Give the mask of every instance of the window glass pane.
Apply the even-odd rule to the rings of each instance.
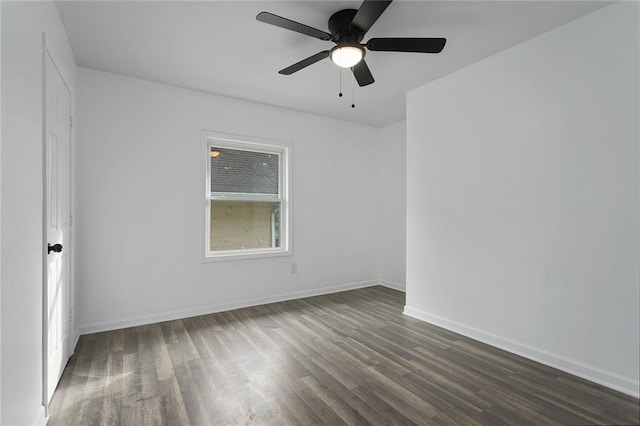
[[[211,193],[259,194],[278,196],[279,155],[275,153],[264,153],[217,147],[210,147],[211,180]]]
[[[210,227],[210,251],[267,248],[277,248],[281,246],[280,202],[259,201],[228,201],[212,200],[211,204]]]

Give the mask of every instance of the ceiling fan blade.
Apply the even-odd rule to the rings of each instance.
[[[352,71],[358,83],[361,87],[374,83],[374,79],[364,59],[363,59],[354,66],[352,67]]]
[[[362,33],[366,33],[373,25],[393,0],[380,1],[382,0],[364,0],[353,19],[351,23],[352,27]]]
[[[288,67],[279,71],[280,74],[286,75],[290,75],[321,60],[329,56],[329,50],[323,51],[311,56]]]
[[[303,34],[306,35],[323,40],[331,40],[333,39],[332,35],[323,31],[291,20],[268,12],[261,12],[255,17],[258,21],[266,23]]]
[[[433,53],[440,53],[443,49],[446,43],[446,38],[371,38],[366,45],[367,49],[374,51],[385,51],[408,52]]]

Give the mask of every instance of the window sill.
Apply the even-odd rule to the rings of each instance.
[[[209,252],[204,255],[201,260],[201,263],[228,261],[243,260],[267,258],[290,256],[292,255],[292,251],[287,249],[273,250],[237,250],[229,251]]]

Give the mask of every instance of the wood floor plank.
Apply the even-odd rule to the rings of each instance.
[[[106,373],[107,377],[103,401],[102,414],[100,424],[116,425],[122,423],[122,412],[123,390],[122,382],[123,380],[123,344],[112,344],[107,360],[107,366]]]
[[[160,398],[160,406],[163,423],[175,425],[187,425],[191,424],[187,412],[176,377],[171,377],[173,378],[158,382],[157,385],[158,394]]]
[[[345,423],[350,425],[363,424],[372,424],[360,412],[358,408],[362,406],[366,406],[366,403],[360,402],[357,398],[350,401],[340,396],[340,392],[337,393],[317,380],[313,376],[302,379],[312,392],[313,392],[330,407],[334,413],[342,419]],[[367,409],[365,412],[369,412]]]
[[[50,404],[50,425],[233,425],[240,424],[277,425],[382,425],[609,424],[640,424],[640,401],[602,386],[403,315],[404,293],[377,286],[368,288],[259,306],[80,337],[74,356],[70,359]]]

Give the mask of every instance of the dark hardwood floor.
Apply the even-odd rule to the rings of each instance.
[[[404,294],[384,287],[369,288],[90,335],[82,336],[51,402],[49,425],[131,425],[324,424],[604,424],[640,424],[639,400],[403,315]]]

